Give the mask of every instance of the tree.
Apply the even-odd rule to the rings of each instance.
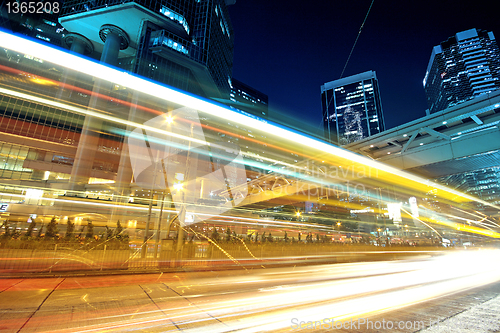
[[[68,218],[67,222],[65,238],[68,239],[70,239],[72,236],[74,232],[75,228],[75,224],[72,220]]]
[[[349,221],[343,221],[341,226],[340,226],[339,230],[351,232],[356,232],[358,229],[358,224],[357,222]]]
[[[211,236],[212,241],[217,242],[219,241],[219,235],[217,231],[217,227],[216,229],[215,226]]]
[[[29,226],[28,227],[28,228],[25,234],[25,238],[29,238],[32,237],[33,232],[36,225],[36,223],[34,219],[33,219]]]
[[[123,230],[124,230],[120,222],[120,220],[117,221],[117,226],[115,230],[115,234],[114,235],[117,240],[121,240],[123,235],[122,234]]]
[[[8,227],[8,223],[9,222],[5,221],[2,226],[3,227],[5,228],[5,231],[3,235],[2,234],[2,238],[7,239],[11,237],[13,235],[11,235]],[[1,226],[0,228],[1,230]]]
[[[55,217],[53,217],[49,223],[46,228],[45,237],[45,239],[54,239],[58,237],[58,233],[59,231],[57,226],[57,222]]]
[[[42,232],[44,226],[43,223],[42,224],[39,230],[38,229],[37,238],[41,238]]]
[[[111,229],[107,226],[106,227],[106,232],[105,239],[108,240],[112,239],[113,237],[113,230]]]
[[[87,230],[86,234],[85,239],[89,239],[93,238],[94,234],[93,225],[92,221],[89,218],[87,225]]]

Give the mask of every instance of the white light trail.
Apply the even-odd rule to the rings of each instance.
[[[271,135],[288,140],[300,145],[304,146],[370,167],[431,187],[438,189],[444,192],[469,201],[475,201],[500,210],[500,207],[471,196],[389,166],[324,142],[276,125],[235,112],[221,105],[178,91],[130,74],[126,72],[100,64],[54,48],[1,31],[0,36],[0,46],[21,53],[30,55],[35,53],[37,58],[63,66],[94,77],[116,83],[120,85],[166,101],[186,106],[247,127],[266,132]]]

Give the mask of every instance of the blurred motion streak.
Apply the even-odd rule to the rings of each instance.
[[[51,302],[40,309],[34,317],[30,319],[25,329],[35,328],[41,332],[93,332],[100,331],[113,332],[141,330],[171,332],[180,330],[190,332],[257,332],[287,330],[296,322],[337,321],[353,321],[439,297],[445,296],[500,280],[499,250],[480,250],[456,252],[434,257],[423,257],[393,262],[357,263],[274,269],[257,269],[247,273],[221,274],[217,278],[211,273],[188,273],[141,276],[114,277],[101,282],[89,277],[80,277],[63,281],[59,286]],[[20,324],[15,318],[21,319],[29,314],[21,311],[0,320],[3,328],[14,329]],[[22,284],[30,284],[23,281],[18,287],[6,291],[0,297],[7,299],[16,295],[16,290],[28,290]],[[98,292],[103,288],[116,295],[115,299],[102,300]],[[70,303],[63,305],[53,301],[59,298],[57,292],[63,293]],[[385,320],[391,319],[391,313],[386,313]],[[110,304],[120,304],[118,309]],[[225,293],[220,292],[221,288],[226,289]],[[133,288],[139,286],[138,291]]]
[[[499,236],[500,207],[496,204],[348,151],[322,140],[244,112],[140,77],[123,70],[0,31],[0,272],[4,274],[34,272],[127,270],[168,271],[187,266],[200,269],[265,267],[320,263],[341,263],[366,260],[401,259],[417,253],[431,253],[474,247],[491,247]]]

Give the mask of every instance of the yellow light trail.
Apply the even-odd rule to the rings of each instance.
[[[54,314],[47,314],[45,320],[36,327],[39,331],[61,332],[116,332],[145,330],[150,331],[177,332],[180,326],[186,332],[259,332],[279,330],[307,329],[307,323],[319,322],[325,325],[334,322],[340,323],[368,319],[375,315],[499,281],[500,277],[498,250],[454,252],[426,260],[412,260],[396,262],[356,263],[290,268],[275,270],[252,270],[249,274],[212,278],[187,279],[165,283],[169,289],[176,291],[187,304],[176,303],[177,297],[158,297],[154,308],[120,308],[120,313],[105,311],[94,321],[88,321],[88,316],[78,316],[78,313],[62,314],[56,317],[63,324],[53,325]],[[69,327],[66,320],[67,316],[75,316]],[[356,328],[346,326],[342,328],[364,331],[365,327]],[[221,294],[219,288],[229,288],[229,292]],[[334,330],[332,326],[322,326],[324,330]],[[168,321],[164,316],[168,311]],[[396,314],[394,321],[401,316]],[[386,319],[393,317],[388,313]]]
[[[475,201],[494,208],[500,210],[498,206],[441,185],[372,160],[324,142],[264,121],[235,112],[223,106],[184,93],[143,79],[122,71],[96,63],[69,53],[13,35],[0,31],[0,46],[24,54],[36,54],[38,58],[48,62],[55,62],[60,65],[73,70],[108,81],[118,83],[123,86],[179,105],[183,105],[244,126],[265,132],[270,135],[280,139],[286,138],[286,140],[310,149],[376,169],[388,175],[381,175],[387,181],[400,183],[404,180],[407,186],[421,190],[432,188],[436,191],[436,196],[458,202]],[[147,126],[126,121],[120,119],[121,123],[146,129]],[[109,118],[90,111],[86,113],[100,118],[113,121]],[[154,128],[147,128],[152,131],[159,132]],[[65,108],[68,106],[60,105]]]

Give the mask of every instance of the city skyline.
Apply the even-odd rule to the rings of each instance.
[[[270,118],[305,126],[305,130],[317,130],[322,128],[320,85],[339,78],[369,7],[372,1],[360,1],[355,7],[345,3],[320,3],[306,7],[296,2],[275,1],[271,3],[257,0],[251,4],[241,1],[229,7],[235,35],[235,46],[233,76],[268,95]],[[375,69],[378,76],[387,129],[391,128],[424,116],[427,106],[423,84],[425,73],[433,47],[458,32],[474,28],[500,33],[500,24],[492,11],[488,11],[488,2],[480,0],[474,8],[460,3],[437,2],[424,1],[410,4],[393,1],[381,3],[375,1],[343,76],[348,76]],[[301,118],[302,113],[308,116]],[[260,24],[250,24],[254,21]]]

